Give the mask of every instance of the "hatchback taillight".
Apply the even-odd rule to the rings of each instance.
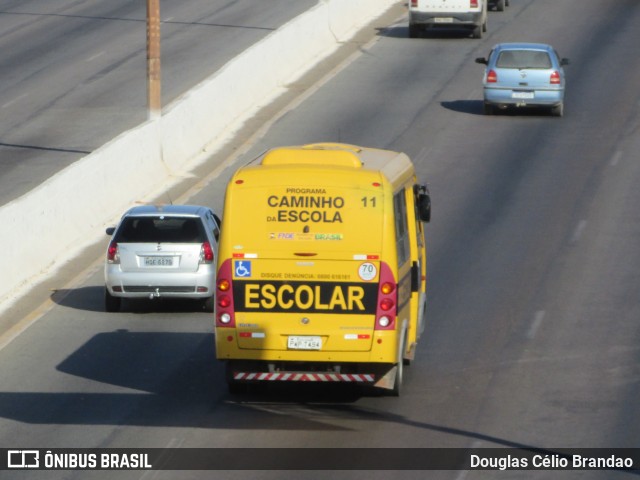
[[[487,74],[486,81],[488,83],[496,83],[498,79],[497,78],[497,73],[493,70],[489,70]]]
[[[470,7],[473,8],[478,8],[479,4],[478,0],[470,0]]]
[[[417,7],[418,5],[418,0],[411,0],[411,7]]]
[[[113,264],[119,264],[120,262],[119,252],[118,245],[115,241],[113,241],[109,244],[107,254],[107,262]]]
[[[201,247],[200,257],[199,264],[209,264],[213,263],[214,257],[214,253],[210,243],[208,242],[204,242]]]
[[[554,84],[557,85],[561,83],[561,80],[560,75],[558,71],[553,71],[550,77],[550,84]]]

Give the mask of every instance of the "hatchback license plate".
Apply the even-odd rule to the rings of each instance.
[[[433,19],[435,23],[453,23],[454,20],[453,17],[437,17]]]
[[[288,345],[287,345],[289,349],[304,350],[320,350],[322,344],[321,337],[315,336],[289,336],[288,339]]]
[[[512,98],[525,99],[533,99],[535,95],[534,96],[534,92],[514,92],[516,91],[512,92]]]
[[[151,256],[153,257],[144,257],[144,265],[150,267],[169,267],[173,266],[173,257]]]

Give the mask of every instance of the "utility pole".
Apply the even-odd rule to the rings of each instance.
[[[160,0],[147,0],[147,73],[148,95],[148,115],[149,119],[159,118],[161,115],[161,72],[160,49]]]

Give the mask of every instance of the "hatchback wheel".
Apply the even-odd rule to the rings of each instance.
[[[203,308],[206,312],[211,313],[214,311],[214,296],[212,296],[202,301]]]
[[[417,38],[419,37],[421,32],[421,28],[419,25],[412,23],[409,24],[408,32],[409,38]]]
[[[553,107],[552,106],[551,113],[552,115],[558,117],[562,117],[563,115],[563,103],[561,103],[557,105]]]
[[[106,312],[116,312],[120,311],[121,305],[121,298],[113,296],[109,292],[105,287],[105,293],[104,297],[105,309]]]
[[[496,3],[496,10],[501,12],[505,10],[506,2],[506,0],[498,0]]]
[[[484,28],[484,24],[480,24],[480,25],[475,26],[472,33],[472,38],[477,39],[481,39],[483,35]]]

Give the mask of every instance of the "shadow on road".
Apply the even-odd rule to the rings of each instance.
[[[141,314],[146,314],[162,312],[167,313],[180,313],[201,312],[205,311],[202,301],[197,300],[185,299],[157,298],[151,299],[123,299],[121,311],[130,313]],[[73,309],[91,312],[105,312],[104,297],[104,287],[100,286],[88,286],[75,289],[59,289],[54,291],[50,297],[56,304]]]

